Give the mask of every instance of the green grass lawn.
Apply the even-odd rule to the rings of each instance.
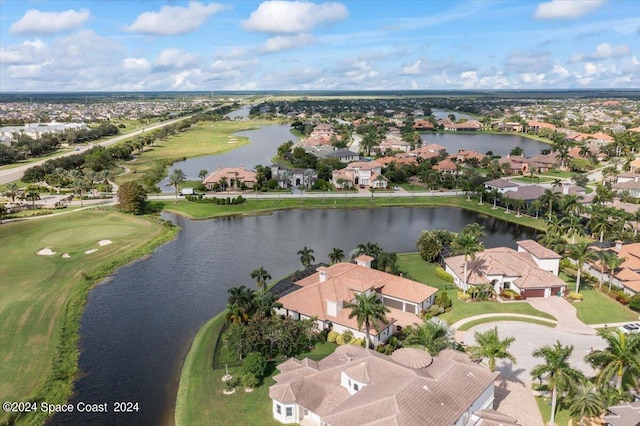
[[[535,177],[535,176],[532,178],[528,176],[521,176],[523,177],[519,177],[511,179],[513,181],[525,183],[532,183],[536,184],[543,183],[548,183],[553,181],[554,179],[553,178],[545,177]]]
[[[576,172],[560,171],[548,171],[544,173],[539,176],[546,176],[554,178],[572,178],[575,173]]]
[[[547,422],[550,420],[551,408],[551,397],[536,396],[535,399],[543,419],[543,421]],[[556,408],[555,423],[559,425],[568,425],[570,420],[573,420],[568,410],[562,405],[560,400],[558,400],[558,407]],[[574,419],[572,424],[577,425],[579,420],[580,419]]]
[[[377,198],[349,198],[348,194],[343,198],[324,198],[318,194],[305,194],[302,198],[290,199],[281,199],[255,200],[250,192],[242,195],[248,200],[240,205],[216,205],[212,203],[199,203],[182,200],[177,202],[151,199],[153,207],[195,219],[204,219],[224,216],[263,213],[295,208],[370,208],[396,206],[419,207],[458,207],[495,217],[502,220],[542,230],[546,228],[543,220],[525,216],[517,217],[514,213],[506,214],[504,209],[492,209],[490,204],[479,205],[475,200],[467,201],[465,197],[461,196],[431,197],[390,197],[384,196]]]
[[[0,315],[0,382],[0,399],[4,401],[25,401],[38,397],[47,402],[62,404],[70,394],[78,355],[76,346],[80,315],[88,292],[94,282],[125,263],[143,255],[176,233],[159,227],[154,219],[121,214],[113,211],[86,210],[78,213],[44,218],[37,220],[7,223],[0,226],[0,239],[2,243]],[[56,253],[51,256],[41,256],[36,254],[42,248],[49,248]],[[110,245],[98,246],[98,240],[112,240]],[[0,423],[7,420],[7,416],[0,412]],[[95,253],[85,254],[89,249],[97,249]],[[68,253],[71,258],[62,258],[62,253]],[[65,378],[61,374],[72,375]]]
[[[586,324],[602,324],[635,321],[638,319],[638,313],[633,311],[615,300],[602,293],[597,287],[597,283],[592,285],[590,284],[585,285],[581,284],[580,292],[583,296],[583,301],[573,303],[577,310],[577,317]],[[569,279],[566,275],[560,277],[571,284],[571,288],[575,290],[575,279]]]
[[[399,255],[397,265],[399,270],[405,273],[405,276],[416,281],[424,283],[440,289],[446,289],[452,302],[452,310],[441,315],[438,317],[452,324],[464,318],[482,314],[495,313],[514,313],[531,315],[551,319],[556,319],[548,314],[542,312],[535,309],[525,302],[510,302],[502,303],[487,301],[469,303],[461,301],[457,298],[457,290],[454,285],[443,280],[437,277],[435,273],[435,269],[437,265],[429,263],[421,259],[417,253]]]
[[[262,425],[278,425],[282,424],[273,419],[271,401],[268,395],[268,388],[276,382],[271,378],[278,373],[275,366],[284,359],[268,362],[267,375],[262,384],[249,393],[245,392],[243,386],[237,386],[234,395],[223,395],[224,383],[221,379],[226,372],[225,367],[213,369],[212,362],[215,343],[224,321],[224,314],[219,314],[207,323],[197,334],[183,367],[176,404],[175,421],[177,426],[210,425],[213,419],[225,419],[224,423],[261,426]],[[319,342],[313,351],[303,354],[297,358],[309,357],[318,360],[333,352],[337,346],[331,343]],[[226,359],[235,363],[233,367],[229,367],[229,373],[236,376],[237,363],[231,354],[223,350],[220,354],[221,358],[215,363],[222,365]]]
[[[146,148],[142,154],[138,154],[136,161],[123,164],[132,171],[116,178],[116,183],[120,184],[137,178],[139,174],[150,170],[156,160],[177,159],[188,158],[206,155],[220,154],[249,143],[248,138],[231,135],[234,133],[246,130],[256,129],[267,122],[219,121],[215,122],[201,122],[186,131],[157,142],[154,146]]]
[[[478,325],[491,322],[502,321],[516,321],[532,323],[554,328],[555,324],[545,321],[519,317],[513,316],[495,316],[497,317],[486,318],[468,322],[464,324],[457,328],[457,330],[464,331],[468,330]]]

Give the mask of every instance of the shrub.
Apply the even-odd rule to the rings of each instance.
[[[255,352],[250,352],[245,358],[242,364],[241,371],[243,375],[249,374],[259,379],[260,379],[264,376],[267,364],[267,360],[261,353]]]
[[[346,330],[342,335],[344,342],[348,344],[349,343],[353,340],[353,334],[350,330]]]
[[[448,308],[452,306],[452,303],[446,290],[441,290],[437,295],[435,301],[436,304],[444,309]]]
[[[341,346],[345,344],[346,343],[345,340],[344,335],[340,334],[339,334],[336,336],[335,343]]]
[[[364,347],[365,345],[364,339],[360,338],[357,338],[350,341],[349,344],[357,346]]]
[[[445,271],[442,267],[439,266],[435,268],[435,273],[437,277],[449,283],[453,283],[454,281],[454,277]]]
[[[563,269],[576,269],[576,267],[568,258],[564,258],[562,259],[561,260],[559,266]]]
[[[238,195],[238,197],[236,199],[236,204],[241,204],[245,202],[244,196],[243,198],[242,195]]]
[[[522,300],[523,298],[521,295],[514,291],[509,289],[504,289],[500,294],[500,295],[503,299],[518,300]]]
[[[640,312],[640,293],[639,293],[629,298],[628,302],[628,306],[632,309],[638,312]]]
[[[260,382],[258,378],[251,374],[247,373],[246,373],[241,376],[241,380],[242,384],[245,388],[255,388],[259,383]]]
[[[469,294],[467,294],[462,291],[457,291],[457,298],[462,301],[466,301],[471,299],[471,295]]]
[[[436,316],[441,314],[444,313],[445,309],[442,307],[437,305],[433,305],[430,307],[429,314],[432,316]]]
[[[628,305],[629,301],[630,298],[628,294],[627,294],[622,290],[617,290],[615,294],[616,294],[616,301],[624,305]]]
[[[327,342],[334,343],[336,342],[336,338],[340,334],[335,331],[330,331],[327,336]]]
[[[583,299],[583,295],[578,293],[572,292],[570,292],[569,297],[572,300],[578,300],[582,301]]]
[[[321,341],[327,341],[327,337],[329,332],[328,329],[323,329],[318,335],[318,339]]]

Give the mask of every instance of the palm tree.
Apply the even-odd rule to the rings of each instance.
[[[580,287],[581,278],[581,274],[584,263],[590,260],[595,260],[595,256],[594,252],[590,250],[588,242],[583,242],[572,246],[569,250],[569,256],[576,261],[577,265],[576,293],[579,293]]]
[[[35,201],[40,199],[39,191],[34,187],[29,189],[28,190],[24,196],[25,201],[26,200],[30,200],[32,203],[32,208],[35,209]]]
[[[74,191],[78,196],[80,200],[81,206],[82,208],[83,204],[83,192],[86,186],[86,180],[80,177],[76,178],[74,178],[72,182],[72,187]]]
[[[2,223],[2,219],[3,221],[5,215],[7,214],[8,210],[4,203],[0,204],[0,224]]]
[[[560,254],[564,253],[566,248],[567,242],[561,235],[553,233],[546,233],[541,236],[538,242],[548,248]]]
[[[562,227],[561,219],[560,219],[556,216],[550,215],[545,218],[546,230],[547,234],[552,234],[561,235],[563,230]]]
[[[611,227],[609,221],[608,214],[603,211],[596,210],[592,212],[589,222],[589,228],[592,234],[594,233],[599,234],[599,241],[603,242],[605,234],[609,232]]]
[[[508,337],[501,340],[499,337],[497,327],[496,327],[483,333],[477,332],[473,335],[478,345],[469,347],[467,349],[468,353],[473,357],[480,358],[487,358],[489,368],[491,372],[495,371],[495,364],[497,359],[509,359],[515,364],[517,359],[510,353],[508,351],[509,346],[515,341],[515,337]]]
[[[437,318],[423,319],[423,323],[419,325],[417,324],[407,327],[403,331],[407,334],[403,342],[403,346],[408,347],[417,347],[424,348],[433,356],[437,355],[442,350],[448,348],[456,348],[457,344],[454,337],[455,331],[445,322]]]
[[[575,346],[563,346],[558,340],[555,345],[551,346],[546,345],[533,352],[533,356],[537,358],[543,358],[544,363],[533,368],[530,374],[534,377],[542,377],[546,376],[548,379],[547,386],[552,390],[552,402],[550,423],[554,425],[558,392],[568,391],[574,389],[578,382],[584,377],[582,373],[572,368],[569,363],[569,359]]]
[[[264,294],[266,287],[266,281],[272,278],[270,274],[266,271],[262,265],[257,269],[253,270],[250,274],[251,278],[255,279],[257,283],[257,286],[261,293]]]
[[[101,171],[100,171],[97,176],[99,180],[99,182],[102,182],[105,186],[105,190],[110,193],[111,189],[109,182],[110,179],[113,179],[113,174],[110,169],[105,169]]]
[[[376,269],[386,272],[391,272],[394,268],[398,258],[396,253],[392,253],[384,251],[381,251],[378,256],[376,260]]]
[[[361,255],[365,255],[370,256],[376,258],[380,253],[382,251],[380,247],[377,243],[367,242],[365,243],[361,243],[357,245],[356,249],[359,253]]]
[[[251,302],[253,298],[253,292],[248,288],[243,285],[242,286],[229,288],[227,291],[229,293],[228,304],[231,305],[237,305],[243,308],[247,311],[251,310],[250,309]]]
[[[274,314],[274,309],[278,309],[284,307],[281,303],[277,301],[279,298],[270,292],[255,294],[253,299],[252,304],[256,312],[263,313],[266,317],[270,317]]]
[[[600,266],[600,270],[599,289],[601,289],[604,279],[604,271],[611,257],[616,257],[616,253],[613,253],[609,251],[604,250],[600,250],[595,252],[596,258],[598,261]]]
[[[6,185],[3,194],[11,199],[12,204],[15,204],[15,199],[18,197],[19,193],[19,189],[18,185],[14,182],[13,182]]]
[[[314,250],[309,248],[305,246],[300,250],[296,253],[300,256],[300,260],[302,264],[305,268],[308,268],[311,264],[311,263],[315,261],[315,257],[313,256]]]
[[[531,202],[529,206],[529,210],[535,212],[535,219],[539,219],[539,213],[543,206],[543,204],[541,200],[540,199],[536,199]]]
[[[180,169],[174,169],[170,175],[169,174],[169,179],[168,183],[174,187],[175,191],[175,196],[177,200],[177,198],[180,187],[181,184],[186,180],[186,176],[184,172]]]
[[[616,255],[607,257],[606,263],[607,267],[609,270],[609,282],[608,291],[611,292],[612,283],[613,279],[616,269],[622,265],[626,260],[626,258],[621,258]]]
[[[493,207],[491,208],[496,209],[497,207],[497,202],[500,198],[500,193],[496,188],[492,188],[487,195],[487,198],[493,202]]]
[[[468,224],[459,232],[464,233],[466,233],[471,235],[478,239],[486,237],[486,232],[485,227],[476,222]]]
[[[390,310],[377,298],[377,293],[373,292],[367,294],[366,292],[358,293],[355,298],[353,303],[349,302],[344,305],[345,308],[350,309],[349,319],[356,317],[358,328],[361,329],[364,323],[367,346],[371,347],[370,332],[371,326],[378,332],[380,331],[379,324],[389,324],[385,314]]]
[[[554,206],[558,206],[560,201],[560,195],[556,192],[550,189],[546,189],[540,199],[543,205],[547,207],[547,216],[551,216],[554,210]]]
[[[333,248],[331,252],[329,254],[329,258],[332,264],[338,263],[345,259],[345,254],[343,250],[339,248]]]
[[[521,209],[525,207],[526,203],[523,199],[514,199],[512,200],[513,208],[515,208],[517,212],[516,215],[516,217],[520,217],[521,215]]]
[[[464,255],[463,289],[466,293],[467,287],[467,280],[468,258],[475,259],[475,254],[483,250],[484,248],[483,244],[475,236],[468,233],[461,232],[457,234],[452,243],[451,242],[451,247],[456,255]]]
[[[563,218],[561,222],[563,223],[562,229],[564,233],[571,236],[571,244],[575,244],[575,239],[576,235],[580,235],[580,236],[584,234],[584,229],[581,223],[581,218],[575,215],[571,215]]]
[[[577,386],[571,399],[571,403],[569,409],[573,416],[580,416],[579,426],[583,426],[585,417],[597,417],[603,412],[604,408],[602,399],[595,385],[583,378]]]
[[[584,359],[599,370],[597,377],[597,383],[600,385],[610,383],[615,379],[615,385],[616,389],[621,389],[623,384],[630,388],[640,385],[640,334],[626,334],[619,330],[615,330],[614,332],[606,331],[600,333],[601,337],[607,342],[607,347],[602,350],[595,350],[588,354]]]
[[[205,169],[203,169],[199,171],[198,175],[200,179],[200,180],[204,180],[204,178],[208,175],[208,171]]]
[[[576,215],[584,211],[584,206],[580,202],[584,197],[576,195],[570,194],[562,197],[560,202],[561,206],[561,210],[563,214],[568,215]]]
[[[227,310],[225,314],[225,319],[227,323],[237,324],[241,324],[247,321],[248,317],[249,318],[245,308],[237,304],[227,304]]]

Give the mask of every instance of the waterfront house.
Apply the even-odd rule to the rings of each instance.
[[[614,190],[620,192],[624,191],[628,191],[632,198],[640,198],[640,174],[636,173],[627,172],[619,174],[616,178],[616,182],[610,187]]]
[[[498,295],[503,289],[509,289],[525,297],[549,297],[553,295],[566,294],[566,283],[558,277],[559,263],[561,256],[532,240],[517,241],[518,250],[502,247],[488,249],[476,254],[475,259],[468,259],[467,266],[467,276],[464,277],[464,255],[449,257],[445,259],[445,270],[454,277],[454,283],[465,292],[473,286],[491,284]]]
[[[277,383],[269,388],[273,417],[282,423],[297,423],[305,425],[327,425],[336,426],[359,425],[391,425],[404,426],[427,425],[515,425],[517,420],[493,410],[495,383],[500,374],[475,363],[464,353],[447,349],[432,357],[427,351],[414,348],[399,348],[390,356],[357,346],[343,345],[320,361],[290,359],[277,366],[279,373],[273,377]]]
[[[210,190],[224,186],[220,189],[227,189],[240,190],[244,186],[248,188],[253,188],[256,182],[256,172],[249,170],[246,170],[243,166],[239,167],[231,167],[219,168],[215,171],[207,176],[201,183]]]
[[[597,251],[607,251],[620,258],[624,258],[624,262],[614,271],[610,271],[605,265],[602,276],[600,271],[602,266],[599,261],[589,261],[586,266],[591,275],[606,282],[611,278],[612,285],[617,288],[621,289],[630,296],[640,293],[640,243],[625,244],[620,241],[616,241],[614,247],[604,248],[593,247]]]
[[[516,191],[520,184],[501,178],[497,179],[491,180],[484,183],[484,187],[489,191],[496,189],[500,193],[504,193],[510,190]]]
[[[372,257],[363,255],[355,259],[356,263],[342,262],[326,267],[319,267],[314,274],[295,282],[301,288],[280,298],[283,307],[275,311],[279,314],[299,319],[315,318],[320,329],[329,328],[340,333],[350,330],[356,338],[365,338],[365,331],[359,328],[355,318],[349,318],[351,310],[344,307],[345,303],[354,301],[356,294],[376,292],[377,298],[391,311],[387,314],[388,324],[380,324],[379,331],[370,330],[372,340],[374,344],[383,343],[396,331],[396,327],[410,325],[420,320],[419,315],[422,310],[426,310],[433,304],[437,289],[411,280],[371,268]]]
[[[342,188],[348,186],[366,186],[378,189],[379,188],[386,188],[388,181],[382,174],[382,167],[378,164],[374,162],[366,162],[360,161],[348,164],[346,168],[338,170],[334,170],[332,173],[332,183],[338,188]]]

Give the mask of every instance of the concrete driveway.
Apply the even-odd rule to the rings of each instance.
[[[596,335],[596,331],[591,327],[586,325],[577,318],[577,309],[569,302],[562,297],[552,296],[545,298],[527,298],[527,302],[534,308],[541,311],[549,314],[555,317],[557,321],[556,330],[564,331],[576,334]]]

